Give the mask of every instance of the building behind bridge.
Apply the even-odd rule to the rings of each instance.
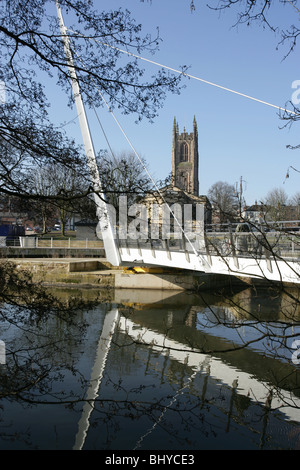
[[[199,195],[199,163],[198,140],[198,132],[196,120],[194,116],[193,125],[193,131],[189,134],[184,127],[183,132],[179,133],[179,125],[175,117],[173,124],[172,147],[172,162],[171,183],[164,187],[147,195],[138,202],[146,204],[149,209],[155,204],[161,206],[166,203],[172,208],[176,204],[180,206],[184,211],[184,206],[192,205],[192,217],[195,222],[197,215],[197,206],[203,207],[204,221],[205,224],[211,224],[212,216],[212,208],[209,199],[204,195]]]

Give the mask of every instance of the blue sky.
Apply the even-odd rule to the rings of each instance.
[[[116,116],[136,150],[148,163],[150,171],[154,178],[165,178],[171,170],[172,131],[174,116],[178,121],[180,130],[192,131],[194,114],[198,124],[200,165],[199,174],[199,192],[204,195],[215,182],[220,181],[235,184],[242,176],[245,201],[249,205],[261,200],[274,188],[283,188],[290,197],[300,191],[300,174],[290,169],[290,179],[285,178],[288,167],[292,166],[300,170],[299,151],[286,149],[287,144],[296,145],[300,143],[299,124],[295,123],[291,128],[280,129],[283,125],[276,109],[189,78],[181,95],[169,95],[153,124],[145,120],[135,125],[135,116],[125,116],[116,112]],[[183,65],[188,65],[190,74],[282,107],[292,98],[292,82],[300,80],[299,53],[297,49],[285,60],[286,47],[276,48],[281,37],[258,25],[232,27],[236,20],[235,12],[230,10],[221,14],[210,10],[199,0],[194,0],[196,10],[191,14],[188,0],[154,0],[150,3],[137,0],[110,0],[96,3],[102,9],[127,8],[135,19],[143,25],[143,31],[155,34],[158,25],[163,42],[155,56],[143,56],[176,69]],[[98,110],[101,122],[115,152],[131,150],[128,143],[105,108]],[[285,26],[299,21],[300,16],[292,6],[288,4],[284,7],[277,6],[273,13],[274,24]],[[94,116],[88,112],[96,150],[107,147],[104,137]],[[67,120],[74,118],[76,110],[65,109],[56,115]],[[74,122],[66,129],[73,135],[78,135],[78,123]],[[158,68],[151,64],[151,69],[154,73]],[[61,102],[57,99],[56,107],[61,106]]]

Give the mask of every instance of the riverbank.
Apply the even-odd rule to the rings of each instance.
[[[113,289],[129,289],[191,291],[209,290],[218,287],[240,286],[241,284],[245,284],[245,280],[241,280],[232,276],[209,274],[198,272],[172,269],[152,268],[134,268],[114,267],[104,258],[33,258],[29,259],[25,258],[15,258],[8,260],[15,264],[17,270],[27,271],[31,274],[33,282],[40,283],[47,286],[68,287],[85,287]]]

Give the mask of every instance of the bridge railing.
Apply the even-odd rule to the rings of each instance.
[[[88,238],[77,238],[67,237],[63,239],[58,239],[54,237],[39,237],[31,236],[21,237],[0,237],[0,248],[8,247],[21,248],[33,248],[37,249],[41,248],[54,249],[64,248],[89,249],[99,249],[103,248],[103,241],[96,238],[92,240]]]
[[[217,251],[224,256],[229,255],[255,256],[260,257],[271,255],[284,257],[299,258],[300,256],[300,232],[278,231],[273,231],[265,232],[261,231],[245,232],[235,232],[230,231],[221,233],[219,232],[214,233],[210,232],[206,232],[205,236],[206,242],[209,246],[210,251],[213,250]]]
[[[131,248],[139,249],[141,251],[144,249],[151,250],[153,253],[162,251],[171,252],[183,252],[190,253],[195,252],[206,255],[215,255],[224,257],[231,256],[241,256],[259,258],[274,256],[278,256],[286,258],[300,259],[300,233],[278,231],[266,232],[237,232],[227,231],[225,232],[204,232],[204,234],[195,234],[191,239],[183,237],[181,238],[173,238],[171,234],[169,239],[131,239],[119,240],[119,247],[129,253]]]

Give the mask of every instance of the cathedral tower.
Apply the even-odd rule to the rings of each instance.
[[[198,143],[198,133],[196,120],[194,116],[193,127],[193,133],[186,133],[185,127],[181,134],[179,134],[179,128],[175,118],[174,117],[173,132],[172,159],[172,181],[173,185],[178,187],[188,193],[198,196],[199,188],[198,172],[199,168]]]

